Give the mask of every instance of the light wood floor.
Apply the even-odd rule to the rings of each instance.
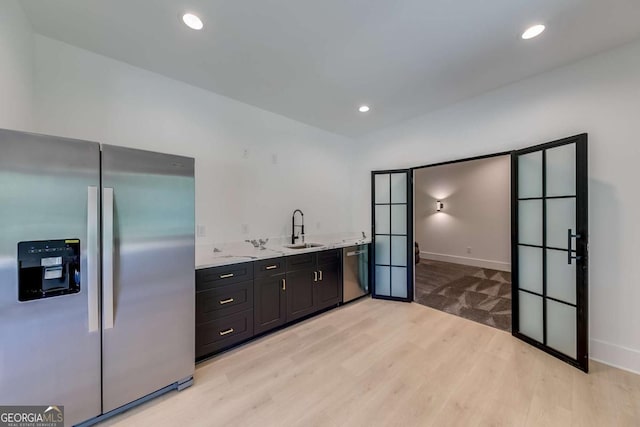
[[[217,357],[196,367],[195,385],[181,392],[172,392],[110,420],[102,425],[129,426],[490,426],[640,426],[640,376],[592,362],[591,373],[587,375],[514,338],[508,333],[420,305],[366,299],[327,313]]]

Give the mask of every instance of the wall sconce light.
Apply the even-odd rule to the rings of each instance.
[[[436,211],[439,212],[444,208],[444,206],[442,202],[438,200],[437,202],[436,200]]]

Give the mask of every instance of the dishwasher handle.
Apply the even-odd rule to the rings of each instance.
[[[356,251],[353,251],[347,252],[346,256],[350,257],[351,256],[355,256],[363,254],[367,251],[365,250],[360,250]]]

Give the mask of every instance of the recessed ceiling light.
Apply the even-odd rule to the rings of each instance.
[[[528,40],[534,38],[538,36],[545,30],[545,26],[541,24],[539,24],[531,27],[526,30],[522,35],[522,39]]]
[[[369,111],[370,109],[370,107],[366,105],[363,105],[358,108],[359,113],[360,112],[365,113]]]
[[[189,13],[187,13],[183,15],[182,19],[185,24],[192,29],[197,30],[201,30],[203,27],[203,23],[201,19],[197,16],[193,14]]]

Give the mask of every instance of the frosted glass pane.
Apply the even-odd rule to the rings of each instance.
[[[543,342],[543,312],[542,297],[519,291],[519,332],[527,336],[540,342]]]
[[[404,173],[391,174],[391,199],[392,203],[406,203],[407,201],[406,195],[407,191],[407,175],[408,174]]]
[[[403,267],[392,267],[391,272],[391,296],[405,298],[407,297],[407,269]]]
[[[571,265],[567,263],[567,254],[566,252],[547,249],[547,296],[573,304],[576,304],[576,265],[574,261]]]
[[[576,216],[575,205],[576,201],[573,197],[568,199],[555,199],[547,200],[547,246],[558,248],[567,249],[567,230],[572,229],[575,235],[576,225]],[[572,244],[575,250],[575,238]]]
[[[543,249],[523,246],[518,246],[518,268],[519,288],[542,294],[543,284]]]
[[[542,152],[540,151],[518,156],[518,198],[542,197]]]
[[[519,243],[542,246],[542,241],[543,230],[542,225],[542,201],[539,200],[518,201],[518,217]]]
[[[375,199],[375,203],[390,203],[390,174],[378,174],[374,176],[374,185]]]
[[[546,150],[546,176],[547,174],[546,188],[547,196],[564,196],[576,194],[576,157],[575,144],[568,145]]]
[[[375,235],[375,263],[389,265],[390,263],[390,236],[385,236]]]
[[[392,234],[400,234],[407,235],[407,205],[391,205],[391,230]]]
[[[375,271],[376,276],[375,279],[375,294],[385,296],[390,296],[391,289],[390,280],[390,267],[386,267],[376,266]]]
[[[551,300],[547,300],[547,345],[575,359],[577,356],[577,351],[576,308]]]
[[[390,234],[391,229],[390,226],[391,219],[390,216],[390,205],[375,205],[375,234]]]
[[[404,236],[391,236],[391,264],[397,266],[407,266],[407,238]]]

